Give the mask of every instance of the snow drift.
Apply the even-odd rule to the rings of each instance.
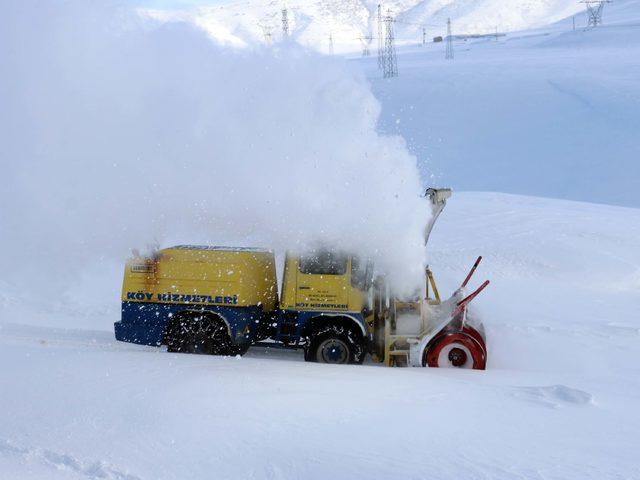
[[[0,20],[0,103],[5,111],[0,121],[4,181],[0,193],[1,267],[14,287],[36,289],[43,295],[64,295],[70,280],[91,268],[93,282],[101,278],[110,295],[119,289],[119,279],[107,267],[120,264],[133,248],[152,244],[193,243],[259,245],[278,249],[302,248],[316,241],[330,242],[373,256],[383,268],[397,267],[396,279],[408,287],[420,272],[424,258],[421,231],[428,217],[415,160],[400,137],[377,135],[375,128],[380,109],[364,77],[351,73],[343,63],[317,56],[292,46],[272,52],[230,53],[216,47],[203,33],[185,24],[159,25],[128,10],[94,2],[27,2],[10,2]]]

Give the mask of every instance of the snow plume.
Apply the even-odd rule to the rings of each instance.
[[[425,258],[421,232],[429,216],[414,158],[407,151],[402,138],[379,135],[375,130],[380,108],[363,77],[351,73],[343,63],[291,47],[267,51],[226,51],[211,43],[203,32],[181,23],[158,25],[124,8],[87,1],[48,2],[31,0],[7,3],[0,19],[0,137],[3,180],[0,192],[0,266],[9,282],[29,281],[30,289],[50,287],[52,293],[63,293],[86,272],[93,272],[90,278],[119,287],[119,280],[99,274],[103,265],[120,265],[133,249],[157,242],[162,247],[177,243],[196,243],[264,246],[278,250],[305,248],[320,241],[369,255],[405,290],[417,284]]]

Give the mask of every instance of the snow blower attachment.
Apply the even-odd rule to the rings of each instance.
[[[422,366],[485,369],[487,354],[483,329],[469,318],[468,305],[490,282],[485,282],[469,295],[465,289],[480,262],[480,256],[459,289],[447,300],[442,302],[431,269],[425,269],[425,291],[411,298],[397,298],[383,276],[374,277],[372,263],[357,256],[331,249],[320,248],[302,255],[288,253],[285,258],[281,296],[278,295],[274,253],[270,250],[182,245],[161,250],[148,257],[134,256],[125,267],[122,297],[122,319],[114,325],[117,340],[148,345],[166,345],[170,352],[240,355],[252,346],[303,349],[305,361],[328,363],[362,363],[367,353],[376,361],[392,366]],[[425,195],[430,203],[432,214],[425,232],[426,243],[434,224],[451,194],[450,189],[428,189]]]
[[[489,284],[488,280],[471,293],[465,296],[465,287],[481,260],[479,256],[462,286],[446,301],[441,301],[432,273],[427,268],[427,285],[425,298],[409,301],[389,298],[388,291],[378,290],[377,294],[382,320],[378,325],[384,327],[384,333],[377,335],[382,339],[383,351],[376,352],[380,359],[388,366],[411,366],[452,367],[476,369],[485,369],[487,358],[486,342],[483,327],[471,321],[468,315],[468,304]],[[429,294],[429,284],[432,288],[433,296]]]
[[[483,258],[478,257],[462,284],[447,301],[442,301],[432,272],[428,266],[425,273],[425,293],[423,298],[399,299],[392,296],[382,277],[376,280],[376,297],[378,318],[374,336],[379,338],[374,355],[388,366],[418,366],[486,369],[487,353],[485,336],[483,326],[472,321],[468,315],[468,305],[489,283],[488,279],[474,291],[467,295],[466,288]],[[425,194],[431,203],[432,215],[425,231],[425,244],[427,244],[434,224],[452,193],[450,189],[428,189]]]

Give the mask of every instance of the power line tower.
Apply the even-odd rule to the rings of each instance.
[[[587,28],[591,27],[595,27],[602,24],[602,19],[604,7],[605,3],[611,3],[611,0],[582,0],[580,1],[586,5],[588,20],[588,24]]]
[[[397,61],[395,47],[394,28],[393,30],[394,19],[388,11],[384,19],[386,29],[385,36],[385,43],[383,55],[383,78],[390,78],[398,76]]]
[[[286,7],[282,9],[282,31],[283,39],[287,39],[289,36],[289,28],[288,15],[288,11]]]
[[[365,37],[359,37],[360,42],[361,40],[362,48],[362,57],[366,57],[370,56],[370,51],[369,46],[372,40],[372,37],[373,36],[369,35]]]
[[[259,25],[261,28],[263,32],[264,41],[266,45],[270,46],[272,44],[272,40],[271,27],[264,25]]]
[[[383,70],[383,55],[384,51],[383,46],[382,8],[382,4],[377,4],[377,25],[378,33],[377,37],[378,41],[378,68]]]
[[[333,56],[334,54],[334,46],[332,34],[330,31],[329,38],[329,54]]]
[[[447,31],[446,46],[445,59],[451,60],[454,58],[453,43],[452,33],[451,22],[450,18],[448,18],[447,23]]]

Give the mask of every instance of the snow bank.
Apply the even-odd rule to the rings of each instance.
[[[10,2],[0,20],[0,101],[4,111],[0,123],[3,177],[0,218],[0,265],[9,283],[42,295],[64,296],[70,280],[91,269],[89,295],[113,294],[118,289],[119,275],[108,277],[133,248],[152,244],[195,243],[257,245],[280,249],[302,248],[317,241],[331,242],[373,256],[383,268],[398,269],[397,281],[408,287],[419,276],[424,256],[421,232],[428,216],[415,161],[399,137],[377,135],[375,128],[380,108],[363,76],[351,73],[345,65],[293,47],[270,52],[232,53],[216,48],[203,33],[185,24],[158,25],[129,11],[102,2]]]

